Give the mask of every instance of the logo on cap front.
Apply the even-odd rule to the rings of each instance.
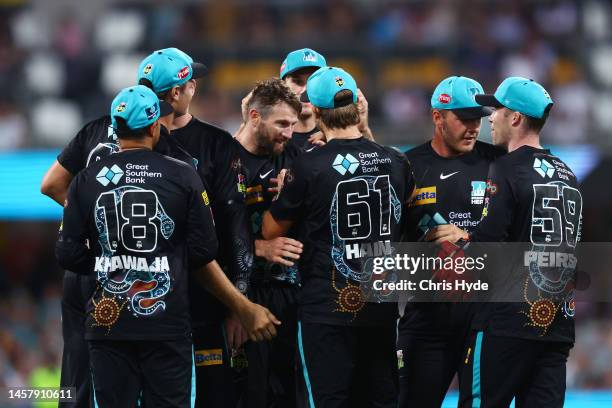
[[[304,51],[303,60],[303,61],[316,62],[317,59],[315,54],[313,52],[306,50],[308,51]]]
[[[339,87],[342,87],[344,84],[344,79],[339,76],[338,75],[335,79],[335,81]]]
[[[438,99],[440,103],[447,104],[451,102],[451,96],[447,94],[441,94]]]
[[[116,108],[117,113],[118,112],[122,112],[126,110],[127,104],[125,102],[121,102]]]
[[[143,74],[146,75],[148,75],[151,71],[153,69],[153,65],[151,64],[147,64],[143,70]]]
[[[190,71],[188,66],[186,66],[180,70],[177,75],[178,78],[181,79],[187,78],[190,72]]]

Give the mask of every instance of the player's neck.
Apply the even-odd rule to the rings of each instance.
[[[119,139],[120,151],[126,151],[140,149],[146,149],[151,150],[153,149],[152,140],[151,138],[147,138],[151,140],[144,139],[137,140]]]
[[[267,154],[266,150],[261,148],[256,142],[255,131],[253,127],[247,124],[235,137],[238,142],[242,145],[242,147],[250,153],[256,155],[263,155]]]
[[[188,110],[185,114],[178,116],[174,115],[174,118],[172,122],[171,128],[167,129],[170,131],[170,130],[179,129],[185,126],[192,120],[193,116],[193,115],[190,114]]]
[[[511,138],[508,144],[508,151],[509,153],[518,149],[524,146],[528,146],[539,149],[543,148],[540,143],[540,138],[538,133],[527,133],[522,135]]]
[[[315,129],[316,125],[316,120],[314,115],[312,115],[302,120],[299,120],[294,127],[294,132],[302,133],[306,133],[310,132]]]
[[[327,128],[323,125],[321,125],[322,130],[325,135],[326,139],[328,142],[334,139],[357,139],[362,137],[361,133],[359,130],[357,125],[352,126],[345,128],[337,128],[331,129]]]

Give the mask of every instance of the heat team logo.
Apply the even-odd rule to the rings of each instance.
[[[122,102],[117,106],[116,111],[120,113],[121,112],[125,111],[127,104],[124,102]]]
[[[317,61],[317,57],[316,56],[312,51],[306,50],[303,55],[303,61],[311,62],[315,62]]]
[[[338,75],[335,79],[335,81],[339,87],[342,87],[344,84],[344,80],[339,76]]]
[[[148,75],[151,71],[153,69],[153,65],[151,64],[147,64],[143,70],[143,74],[146,75]]]
[[[487,187],[487,183],[483,181],[472,181],[471,184],[472,189],[471,192],[471,204],[478,205],[482,205],[484,201],[484,197],[486,192]]]

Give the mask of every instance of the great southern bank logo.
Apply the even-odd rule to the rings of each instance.
[[[533,166],[534,169],[541,177],[545,178],[547,177],[552,178],[555,172],[555,170],[554,166],[550,164],[547,160],[544,159],[540,160],[539,158],[535,158]]]
[[[333,163],[332,167],[342,175],[345,175],[347,171],[352,175],[356,171],[359,165],[359,161],[353,156],[349,153],[344,156],[340,154],[337,155]]]
[[[106,186],[111,182],[116,185],[124,174],[120,167],[115,164],[109,169],[108,167],[104,166],[96,176],[97,181],[104,186]]]

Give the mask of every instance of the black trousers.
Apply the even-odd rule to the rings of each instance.
[[[364,407],[373,408],[397,408],[398,381],[396,347],[396,330],[395,326],[383,327],[353,327],[301,322],[298,326],[298,341],[304,378],[308,389],[310,408],[351,408]]]
[[[93,397],[97,407],[104,408],[135,408],[141,396],[148,408],[192,408],[195,401],[195,374],[192,341],[188,339],[167,341],[143,341],[89,340],[89,346],[93,388]]]
[[[61,304],[62,322],[63,348],[60,387],[76,387],[75,402],[59,402],[59,408],[88,408],[93,406],[91,387],[91,376],[88,346],[84,336],[86,315],[86,305],[91,294],[95,289],[95,282],[93,278],[69,271],[65,271],[63,282],[63,292]]]
[[[502,408],[509,406],[514,398],[516,408],[563,408],[566,385],[566,363],[572,344],[493,336],[480,331],[474,332],[467,347],[462,368],[462,382],[460,386],[460,396],[459,407]]]
[[[194,356],[196,377],[196,395],[195,408],[216,408],[235,407],[239,397],[236,392],[234,383],[236,374],[231,367],[231,357],[225,336],[224,323],[220,322],[193,327]]]
[[[298,287],[279,284],[272,282],[267,285],[254,284],[249,291],[249,299],[268,308],[282,323],[277,329],[277,337],[270,341],[256,343],[248,342],[245,347],[248,363],[248,372],[246,405],[250,408],[289,408],[298,406],[296,390],[297,384],[297,306],[296,299]]]

